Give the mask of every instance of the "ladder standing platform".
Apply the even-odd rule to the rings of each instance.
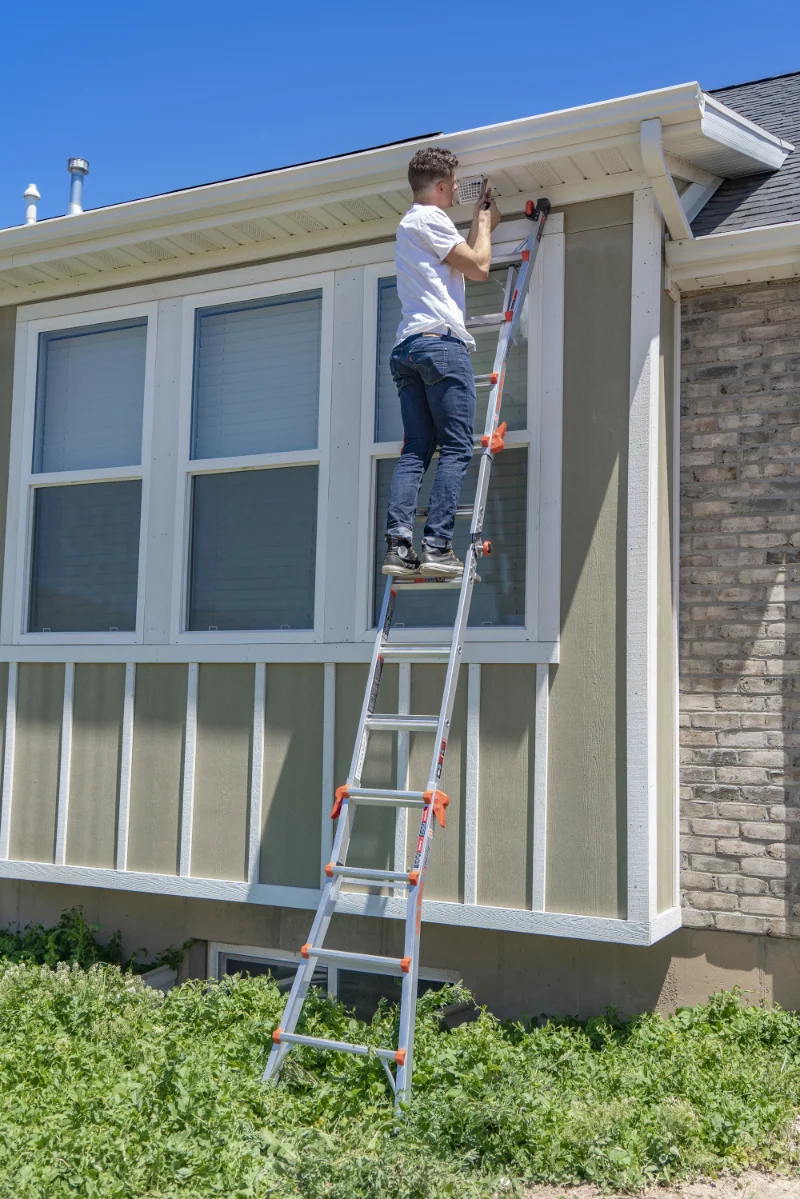
[[[439,789],[445,757],[473,587],[479,580],[477,564],[484,553],[491,553],[491,544],[481,540],[493,456],[502,450],[506,424],[499,421],[507,357],[515,337],[550,207],[548,199],[526,204],[526,215],[534,224],[519,253],[520,265],[509,269],[502,312],[467,319],[467,328],[498,328],[499,334],[493,372],[476,378],[476,386],[490,388],[474,506],[458,514],[471,516],[470,538],[462,579],[387,578],[349,775],[345,784],[337,788],[331,815],[338,823],[321,898],[307,942],[300,948],[302,958],[280,1024],[272,1034],[273,1044],[263,1076],[264,1081],[276,1081],[287,1054],[296,1045],[366,1056],[374,1054],[381,1060],[395,1096],[396,1106],[410,1101],[418,979],[420,931],[425,874],[436,824],[444,828],[449,797]],[[400,1026],[397,1048],[378,1048],[301,1035],[295,1031],[318,960],[359,967],[375,966],[402,979]],[[342,882],[346,880],[368,884],[387,884],[407,889],[404,954],[398,959],[323,948]],[[347,866],[346,861],[356,810],[360,805],[421,809],[421,821],[412,870],[400,871]],[[422,791],[364,788],[359,786],[371,731],[430,732],[436,736],[426,789]],[[383,665],[388,662],[447,663],[447,669],[439,715],[374,715]],[[397,598],[433,588],[459,590],[452,640],[439,646],[395,646],[388,640]]]

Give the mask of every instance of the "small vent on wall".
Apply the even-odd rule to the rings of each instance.
[[[151,241],[138,243],[134,248],[139,250],[161,261],[175,259],[176,255],[169,252],[161,246]]]
[[[189,241],[205,251],[213,251],[217,250],[221,247],[202,232],[188,232],[183,235],[187,241]]]
[[[375,212],[365,203],[358,199],[343,201],[343,206],[360,220],[364,222],[372,221],[380,219],[379,215]]]
[[[601,149],[596,152],[597,157],[608,174],[615,174],[627,172],[631,170],[619,150],[613,146],[609,148]]]
[[[293,221],[298,224],[308,232],[315,232],[324,230],[325,226],[315,218],[303,210],[287,212],[286,216]]]
[[[273,236],[257,225],[250,221],[243,221],[233,225],[233,228],[237,230],[246,236],[256,241],[274,240]]]

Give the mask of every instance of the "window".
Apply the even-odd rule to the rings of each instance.
[[[399,1004],[401,995],[401,979],[388,974],[318,965],[314,973],[312,984],[337,998],[361,1020],[370,1021],[377,1010],[380,1000],[384,999],[393,1004]],[[299,964],[298,955],[282,951],[267,951],[263,954],[255,949],[212,945],[212,955],[216,955],[216,969],[212,971],[218,979],[239,973],[255,976],[268,975],[276,981],[281,992],[288,995]],[[418,981],[418,995],[442,989],[447,983],[458,981],[458,975],[452,972],[422,969]]]
[[[481,582],[474,592],[469,621],[471,628],[523,627],[526,622],[526,596],[525,591],[528,530],[528,354],[529,300],[521,322],[522,333],[510,354],[504,389],[502,415],[515,437],[508,437],[506,451],[495,459],[484,526],[485,536],[493,541],[494,553],[482,559],[479,571]],[[384,577],[380,574],[384,550],[384,525],[390,485],[403,433],[395,385],[390,374],[389,360],[401,314],[394,276],[378,278],[378,345],[375,390],[374,475],[373,624],[377,617],[383,597]],[[395,620],[395,627],[430,627],[451,624],[454,610],[453,594],[422,593],[410,605],[403,605],[402,624]],[[502,310],[507,266],[494,267],[485,283],[467,282],[467,316]],[[497,342],[497,330],[476,331],[472,361],[476,375],[492,371]],[[473,503],[481,454],[476,453],[467,472],[460,502],[464,507]],[[454,551],[462,557],[468,545],[469,520],[457,519],[454,540]],[[479,387],[475,433],[483,433],[488,391]],[[436,463],[427,471],[418,506],[427,506]],[[418,518],[419,536],[425,521]]]
[[[132,319],[39,331],[36,347],[35,397],[29,471],[25,482],[29,519],[27,598],[22,624],[23,632],[63,634],[134,633],[137,627],[143,474],[142,453],[147,367],[148,319],[141,315]]]
[[[323,290],[313,289],[255,298],[244,302],[195,309],[194,345],[189,458],[186,466],[189,490],[189,542],[185,627],[188,632],[267,630],[309,630],[314,628],[319,466]]]

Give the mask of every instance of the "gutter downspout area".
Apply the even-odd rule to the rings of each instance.
[[[661,122],[659,117],[641,121],[640,130],[640,150],[645,172],[651,181],[656,199],[672,240],[692,240],[693,236],[690,224],[666,161],[663,147]]]

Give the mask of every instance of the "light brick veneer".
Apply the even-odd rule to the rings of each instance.
[[[800,281],[779,281],[688,295],[682,306],[681,396],[681,716],[682,898],[685,925],[800,937]]]

